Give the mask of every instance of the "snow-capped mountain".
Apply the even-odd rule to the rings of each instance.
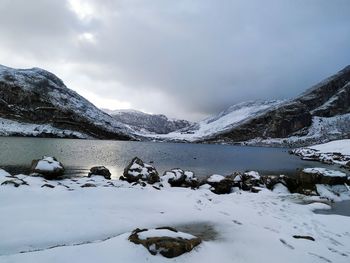
[[[135,110],[115,110],[101,109],[109,114],[115,119],[120,122],[128,125],[136,132],[142,134],[167,134],[171,132],[183,129],[193,124],[191,122],[184,120],[170,119],[164,115],[160,114],[150,114]]]
[[[294,99],[282,101],[269,101],[263,102],[255,101],[240,103],[232,106],[216,115],[205,119],[196,124],[182,130],[163,135],[150,135],[151,138],[161,140],[186,141],[193,142],[238,143],[254,145],[269,145],[300,146],[312,143],[324,142],[329,140],[346,138],[350,138],[350,65],[329,78],[312,87]]]
[[[68,89],[60,79],[50,72],[38,68],[26,69],[15,69],[3,66],[0,66],[0,134],[7,135],[39,136],[50,137],[106,138],[111,139],[123,139],[128,140],[133,138],[131,129],[126,125],[119,122],[106,113],[97,108],[91,103],[81,96],[72,90]]]
[[[326,79],[309,89],[293,100],[286,101],[275,107],[269,109],[263,114],[247,121],[231,129],[212,136],[209,140],[204,137],[204,141],[215,142],[225,142],[229,143],[247,141],[252,144],[270,144],[272,143],[282,145],[302,145],[336,139],[350,138],[350,129],[349,125],[350,117],[350,66],[347,66],[336,74]]]
[[[161,140],[168,140],[189,141],[191,142],[208,138],[225,131],[229,131],[234,128],[246,122],[263,114],[267,111],[281,104],[283,101],[275,101],[252,101],[240,103],[232,106],[216,115],[207,118],[186,128],[168,134],[162,135],[148,135],[151,137]]]

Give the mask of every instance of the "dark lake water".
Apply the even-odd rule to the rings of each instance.
[[[297,168],[314,167],[330,167],[317,162],[302,161],[299,157],[288,154],[288,149],[282,148],[275,148],[240,146],[195,144],[173,143],[138,142],[95,140],[85,140],[38,138],[0,137],[0,166],[13,173],[28,172],[32,160],[40,158],[44,155],[54,156],[64,164],[68,174],[86,175],[91,167],[97,165],[103,165],[109,168],[114,178],[120,177],[124,168],[133,157],[137,156],[146,162],[153,161],[155,166],[160,173],[172,168],[180,168],[194,171],[197,176],[206,176],[215,173],[226,175],[235,171],[256,170],[263,174],[294,174]]]

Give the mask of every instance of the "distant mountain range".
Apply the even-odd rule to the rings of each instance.
[[[145,134],[149,133],[154,134],[167,134],[179,130],[183,129],[192,125],[194,123],[184,120],[170,119],[164,115],[160,114],[150,114],[135,110],[115,110],[101,109],[110,115],[119,122],[129,125],[135,132]]]
[[[145,113],[133,110],[123,110],[113,111],[99,109],[75,92],[67,88],[61,80],[51,73],[40,68],[26,69],[14,69],[0,65],[0,135],[9,136],[26,136],[82,138],[172,141],[210,143],[219,143],[259,145],[294,146],[311,144],[330,140],[350,137],[350,65],[336,74],[309,89],[295,99],[280,101],[252,101],[240,103],[232,106],[216,115],[207,118],[197,123],[190,122],[183,120],[170,119],[163,115]]]

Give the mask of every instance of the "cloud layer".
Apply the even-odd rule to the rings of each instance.
[[[193,120],[218,111],[241,100],[264,99],[277,99],[291,97],[350,63],[350,17],[348,13],[350,2],[346,0],[283,0],[251,0],[247,1],[217,0],[77,0],[38,0],[34,1],[2,0],[0,4],[0,64],[16,67],[31,67],[36,66],[48,69],[63,79],[67,85],[89,99],[98,106],[112,108],[133,108]]]

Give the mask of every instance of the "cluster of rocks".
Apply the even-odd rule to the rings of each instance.
[[[325,153],[320,152],[317,150],[309,148],[298,148],[290,151],[290,154],[293,154],[298,156],[302,158],[300,159],[311,161],[318,161],[322,163],[329,164],[338,164],[343,166],[343,168],[350,170],[350,156],[335,152]]]
[[[209,189],[216,194],[228,194],[238,189],[241,190],[256,193],[265,188],[273,190],[277,187],[286,189],[292,193],[298,193],[306,195],[318,195],[317,188],[317,184],[334,185],[350,185],[350,177],[344,172],[330,170],[323,168],[308,168],[298,171],[295,176],[273,175],[261,175],[257,172],[253,171],[241,173],[242,172],[235,172],[229,176],[225,176],[214,174],[207,178],[201,180],[196,177],[193,172],[184,170],[177,168],[167,171],[161,176],[154,166],[143,162],[140,158],[136,157],[126,167],[123,174],[119,179],[134,185],[140,185],[142,186],[151,185],[158,190],[165,186],[176,187],[182,187],[196,189],[201,187]],[[43,177],[47,180],[62,180],[65,171],[63,165],[55,157],[42,157],[44,158],[32,161],[31,176],[39,176]],[[82,180],[78,181],[72,178],[81,187],[96,187],[97,185],[110,186],[115,186],[111,180],[111,173],[105,166],[96,166],[91,168],[86,180],[81,184]],[[29,184],[20,177],[15,177],[7,174],[8,180],[2,182],[2,185],[12,184],[16,187]],[[54,188],[56,185],[46,181],[42,187]],[[97,176],[106,180],[100,183],[91,177]]]

